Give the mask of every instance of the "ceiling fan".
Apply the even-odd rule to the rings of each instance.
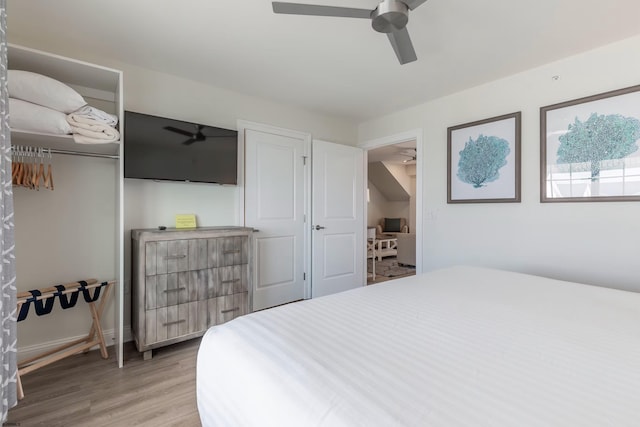
[[[185,145],[190,145],[196,142],[203,141],[208,138],[225,137],[221,135],[206,135],[201,131],[207,126],[199,124],[195,124],[196,129],[195,133],[178,128],[171,126],[165,126],[164,129],[169,131],[183,135],[190,138],[181,143]]]
[[[293,3],[281,2],[272,2],[274,13],[286,14],[340,17],[371,19],[373,30],[382,33],[386,33],[400,64],[404,64],[415,61],[417,57],[406,27],[408,20],[409,10],[413,10],[428,0],[382,0],[374,10],[365,9]]]
[[[410,159],[406,159],[401,162],[406,163],[412,164],[413,162],[414,164],[417,159],[417,151],[414,149],[405,149],[399,153],[400,155],[410,157]]]

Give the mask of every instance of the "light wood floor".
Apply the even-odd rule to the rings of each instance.
[[[195,386],[196,355],[200,339],[195,339],[153,351],[153,360],[144,361],[132,342],[125,344],[125,368],[119,369],[115,362],[113,348],[109,348],[110,359],[101,359],[98,350],[68,358],[26,375],[22,379],[25,397],[17,406],[11,409],[5,426],[29,427],[34,426],[119,426],[175,426],[188,427],[201,425],[196,405]]]

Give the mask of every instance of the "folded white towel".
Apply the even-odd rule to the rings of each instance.
[[[97,108],[87,105],[86,105],[71,113],[70,116],[75,120],[81,121],[83,119],[90,119],[109,126],[114,127],[118,124],[118,117],[114,115],[105,112]]]
[[[67,116],[67,121],[70,125],[72,130],[74,140],[76,143],[89,144],[116,142],[120,139],[120,135],[117,129],[108,125],[106,125],[98,121],[80,116],[78,117],[71,114]]]
[[[75,143],[82,144],[96,144],[113,143],[117,143],[119,139],[119,135],[111,139],[105,139],[95,138],[79,133],[73,133],[72,136]]]

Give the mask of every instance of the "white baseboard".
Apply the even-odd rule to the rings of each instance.
[[[87,335],[81,335],[79,336],[69,337],[61,339],[49,341],[42,343],[18,348],[18,361],[38,356],[38,355],[54,349],[63,345],[85,337]],[[115,345],[115,329],[103,329],[103,334],[107,347]],[[125,326],[123,333],[123,339],[125,343],[132,340],[131,326]],[[92,349],[98,349],[98,346],[94,346]]]

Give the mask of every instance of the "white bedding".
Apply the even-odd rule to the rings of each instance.
[[[456,267],[254,313],[209,329],[202,341],[197,360],[197,400],[203,426],[596,426],[640,426],[640,294],[558,281],[502,271],[467,267]]]

